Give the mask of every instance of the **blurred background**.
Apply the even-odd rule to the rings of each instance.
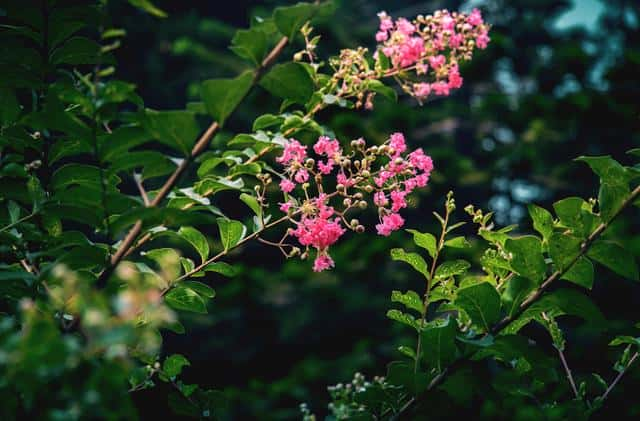
[[[412,147],[422,147],[434,159],[436,170],[429,187],[415,196],[406,215],[407,227],[436,232],[432,211],[441,209],[446,191],[455,190],[459,220],[466,219],[462,208],[469,203],[494,211],[498,225],[519,224],[519,231],[529,231],[526,205],[533,202],[549,207],[557,199],[572,195],[597,197],[597,180],[585,165],[571,160],[579,156],[609,154],[625,163],[625,151],[640,144],[640,3],[636,0],[483,0],[472,1],[336,0],[336,13],[315,26],[322,37],[319,56],[326,58],[343,48],[374,47],[378,10],[409,18],[443,8],[466,11],[478,6],[492,27],[490,45],[461,70],[466,84],[449,98],[434,100],[420,108],[414,100],[403,96],[397,105],[379,99],[373,112],[326,110],[317,117],[345,141],[361,136],[380,143],[393,131],[403,131]],[[389,248],[400,246],[412,248],[409,235],[401,231],[387,239],[369,233],[348,238],[332,250],[337,268],[317,275],[310,270],[310,262],[284,261],[278,250],[255,243],[245,247],[232,257],[243,267],[239,277],[209,279],[218,294],[205,316],[187,316],[187,335],[165,335],[166,353],[182,352],[193,364],[183,372],[185,382],[220,388],[229,399],[232,419],[299,419],[298,405],[305,401],[319,416],[326,415],[327,385],[349,381],[357,370],[370,377],[385,374],[385,365],[398,356],[397,345],[413,342],[412,336],[385,317],[392,289],[424,289],[419,279],[406,267],[390,261]],[[111,5],[114,24],[125,28],[129,36],[118,53],[118,77],[135,83],[148,108],[179,109],[197,98],[197,84],[207,78],[233,76],[248,66],[227,48],[236,27],[246,27],[254,16],[267,16],[276,5],[294,3],[289,1],[156,1],[170,16],[160,21],[120,3]],[[606,345],[613,332],[628,330],[636,320],[640,296],[632,294],[635,285],[599,268],[593,292],[613,327],[609,332],[585,331],[570,323],[568,357],[576,372],[598,371],[612,376],[611,363],[616,357]],[[277,112],[278,102],[256,89],[215,141],[222,142],[233,133],[249,131],[254,118],[265,112]],[[143,418],[167,414],[166,391],[162,387],[138,393],[135,398]],[[516,403],[474,395],[467,402],[457,405],[451,416],[467,410],[488,414],[487,405],[501,408],[498,414],[508,415]],[[629,414],[638,414],[638,404],[625,401],[625,396],[640,385],[640,370],[636,369],[625,380],[607,407],[624,409]],[[639,220],[629,218],[613,227],[614,235],[627,246],[640,252]],[[532,326],[530,333],[550,350],[549,340]],[[476,239],[466,258],[477,256],[480,245]],[[291,46],[284,54],[293,54],[297,49]]]

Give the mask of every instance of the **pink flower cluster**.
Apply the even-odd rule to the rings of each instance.
[[[374,203],[378,210],[379,222],[376,226],[378,234],[387,236],[405,224],[399,210],[407,207],[406,197],[414,190],[427,184],[433,167],[432,160],[420,148],[408,153],[404,135],[400,133],[393,133],[383,145],[367,146],[363,138],[351,141],[352,151],[345,154],[338,140],[323,136],[319,137],[312,148],[317,156],[315,160],[307,155],[307,147],[292,138],[286,143],[282,155],[275,160],[284,166],[284,174],[279,186],[285,197],[285,202],[281,204],[280,210],[286,213],[295,227],[289,229],[286,235],[296,238],[300,245],[305,247],[303,258],[307,256],[310,248],[317,250],[313,267],[314,271],[321,271],[333,267],[334,263],[328,252],[329,247],[336,243],[348,229],[358,232],[366,230],[357,219],[347,220],[347,213],[353,210],[367,208],[367,202],[363,199],[365,194],[372,194]],[[341,206],[330,205],[331,199],[342,198]],[[330,190],[326,191],[329,177],[336,182]],[[299,249],[292,245],[287,245],[293,249],[287,256],[295,255]],[[295,197],[296,186],[301,188],[303,195]],[[285,244],[281,241],[277,245],[283,248]]]
[[[421,100],[431,95],[448,96],[451,90],[461,88],[463,81],[459,69],[459,62],[470,59],[475,47],[482,49],[486,48],[490,39],[488,35],[489,25],[484,23],[481,12],[475,8],[469,15],[445,10],[437,11],[432,15],[419,16],[411,22],[404,18],[394,20],[384,12],[379,12],[380,26],[375,39],[380,43],[376,58],[379,66],[382,67],[380,53],[389,59],[392,68],[386,71],[385,75],[403,70],[403,89]],[[415,75],[407,74],[406,70],[415,70]]]

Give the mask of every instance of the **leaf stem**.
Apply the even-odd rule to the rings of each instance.
[[[623,370],[619,372],[619,373],[608,387],[601,397],[601,400],[604,401],[608,396],[621,379],[626,372],[638,357],[640,354],[640,352],[636,351],[631,358]]]
[[[38,211],[35,211],[23,217],[8,225],[1,228],[0,229],[0,233],[10,229],[18,225],[23,222],[24,222],[37,215]]]

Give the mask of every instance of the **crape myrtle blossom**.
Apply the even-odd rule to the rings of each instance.
[[[379,223],[374,226],[378,234],[386,236],[403,227],[404,221],[399,212],[407,206],[407,196],[414,190],[427,184],[433,168],[432,159],[419,148],[408,153],[404,135],[400,133],[394,133],[381,145],[367,146],[364,139],[352,140],[349,153],[343,150],[339,141],[325,136],[319,137],[312,147],[315,158],[308,156],[307,146],[294,139],[287,140],[281,155],[275,160],[285,167],[279,187],[285,197],[279,208],[293,225],[279,243],[271,243],[277,246],[289,257],[300,254],[302,258],[308,257],[311,249],[315,250],[313,270],[318,272],[334,267],[334,262],[329,253],[329,248],[334,244],[349,230],[361,233],[366,229],[359,221],[348,214],[357,209],[365,209],[368,205],[365,197],[371,195],[378,212]],[[295,245],[284,242],[289,237],[295,238],[304,251]],[[407,22],[403,30],[410,30]]]
[[[384,86],[383,79],[394,78],[404,91],[414,97],[421,103],[431,96],[446,96],[463,85],[459,64],[471,59],[476,48],[485,49],[490,41],[489,34],[490,26],[484,22],[481,12],[475,8],[469,15],[444,9],[427,16],[419,15],[412,20],[402,17],[393,20],[385,11],[378,13],[380,21],[375,37],[377,44],[372,60],[368,49],[363,47],[341,50],[339,55],[329,59],[328,63],[332,70],[331,75],[320,87],[317,93],[322,100],[350,107],[372,109],[375,95],[393,96],[393,92]],[[308,56],[310,65],[318,66],[310,52],[305,54],[297,54],[296,61]],[[328,175],[331,162],[322,163],[321,170]],[[307,28],[301,31],[307,40],[309,36]]]
[[[379,44],[376,55],[377,67],[388,75],[392,74],[399,79],[404,90],[420,100],[424,99],[432,94],[443,96],[449,95],[451,90],[461,88],[463,81],[459,69],[459,63],[471,59],[475,47],[482,49],[486,48],[490,39],[488,35],[489,25],[484,23],[481,12],[475,8],[469,15],[445,10],[436,11],[433,15],[420,15],[410,22],[405,17],[394,20],[384,12],[379,12],[380,25],[375,37]],[[390,62],[388,66],[382,59],[383,55]],[[409,70],[416,70],[414,74]]]

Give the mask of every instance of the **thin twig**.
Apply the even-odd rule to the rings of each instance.
[[[569,367],[563,352],[560,348],[556,348],[558,352],[561,361],[568,379],[572,389],[577,399],[581,399],[580,398],[575,382],[573,378],[572,373]]]
[[[134,174],[134,180],[137,187],[140,193],[140,195],[143,200],[144,205],[147,207],[151,204],[149,200],[148,195],[142,183],[141,176],[138,174]]]
[[[601,400],[605,400],[617,384],[621,379],[625,373],[630,367],[633,363],[638,357],[640,353],[639,352],[635,352],[623,370],[619,372],[619,373],[601,397]]]
[[[0,233],[10,229],[16,226],[21,223],[26,221],[35,216],[38,212],[37,211],[29,214],[4,227],[0,228]]]

